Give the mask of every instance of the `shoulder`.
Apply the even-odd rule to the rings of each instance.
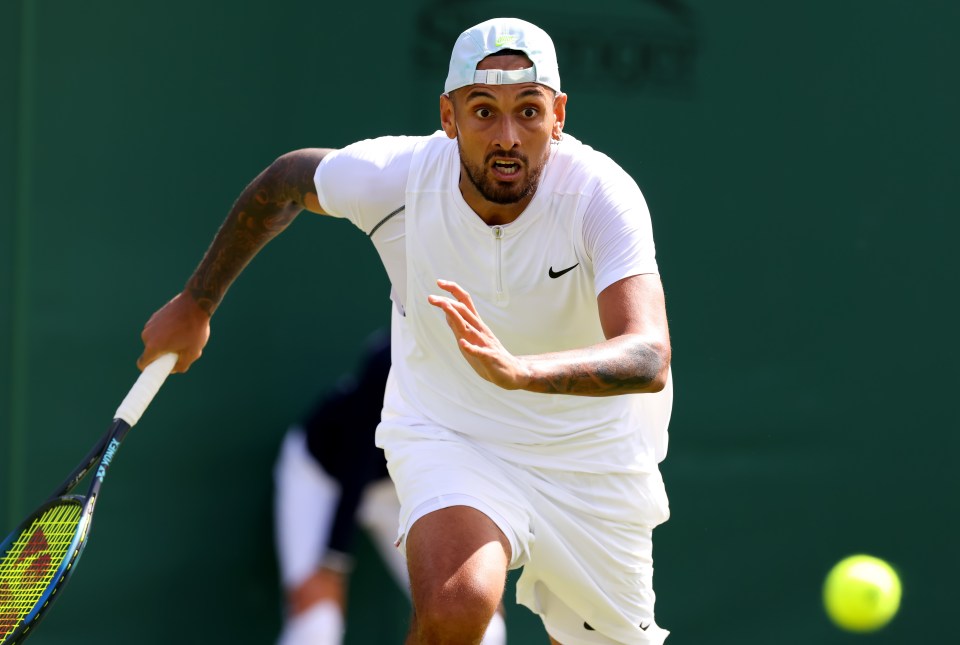
[[[568,186],[573,185],[578,186],[582,192],[592,192],[597,189],[614,187],[620,184],[637,185],[630,176],[620,165],[607,155],[565,133],[561,142],[553,148],[553,158],[560,185]]]
[[[403,204],[411,164],[415,151],[433,137],[417,136],[386,136],[359,141],[332,152],[320,162],[315,172],[314,181],[319,201],[325,212],[335,216],[348,218],[366,231],[382,218],[383,214],[390,212]]]
[[[412,155],[418,144],[430,137],[404,136],[385,136],[358,141],[328,154],[321,163],[317,173],[350,171],[350,173],[365,172],[380,172],[392,166],[408,164]]]
[[[580,222],[585,248],[599,265],[611,257],[621,257],[624,249],[629,247],[652,258],[652,231],[650,213],[642,191],[632,176],[609,156],[592,148],[565,134],[564,139],[557,147],[559,177],[555,185],[562,191],[575,193],[578,198],[578,211],[582,218]],[[649,266],[645,265],[644,271],[649,271]]]
[[[345,183],[369,186],[368,182],[373,181],[378,183],[406,180],[415,153],[424,148],[437,150],[452,142],[441,132],[426,136],[386,136],[358,141],[328,154],[319,165],[316,172],[316,183],[340,184]]]

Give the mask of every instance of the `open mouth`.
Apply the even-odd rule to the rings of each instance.
[[[517,161],[503,160],[496,160],[493,164],[493,168],[498,174],[510,177],[520,172],[520,165]]]

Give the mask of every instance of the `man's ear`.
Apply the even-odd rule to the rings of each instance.
[[[567,95],[563,93],[557,93],[554,100],[554,107],[553,105],[555,120],[552,135],[554,139],[559,141],[562,136],[562,129],[566,119],[566,111]]]
[[[440,114],[441,126],[443,130],[450,139],[455,139],[457,135],[457,129],[453,102],[449,95],[445,94],[441,94],[440,99]]]

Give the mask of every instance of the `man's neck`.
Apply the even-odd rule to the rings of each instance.
[[[516,220],[523,212],[532,200],[535,192],[514,203],[506,204],[500,204],[487,200],[461,171],[459,183],[459,189],[466,203],[484,223],[489,226],[506,225]]]

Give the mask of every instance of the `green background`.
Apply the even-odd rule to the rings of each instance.
[[[810,0],[802,3],[687,0],[600,0],[563,9],[554,2],[505,3],[500,1],[327,3],[299,1],[0,0],[0,516],[4,534],[49,491],[99,434],[135,377],[141,327],[151,313],[183,286],[233,200],[249,179],[281,153],[303,146],[337,146],[383,134],[426,134],[438,127],[437,104],[450,45],[459,31],[491,15],[518,15],[544,26],[556,39],[568,104],[567,131],[615,158],[638,180],[651,206],[673,337],[676,396],[669,457],[663,465],[674,517],[656,532],[658,620],[673,633],[670,644],[942,643],[952,639],[957,577],[958,449],[956,308],[958,215],[960,4],[935,0]],[[280,611],[271,533],[272,462],[283,431],[319,392],[356,364],[364,336],[387,320],[389,286],[368,240],[350,225],[305,214],[255,260],[219,309],[204,359],[166,385],[114,464],[83,565],[32,643],[269,643],[278,632]],[[842,633],[829,623],[820,606],[820,585],[831,563],[855,551],[882,556],[899,568],[905,588],[901,613],[887,629],[866,637]],[[350,643],[398,643],[408,609],[362,538],[351,603]],[[546,643],[535,616],[510,602],[509,643]]]

